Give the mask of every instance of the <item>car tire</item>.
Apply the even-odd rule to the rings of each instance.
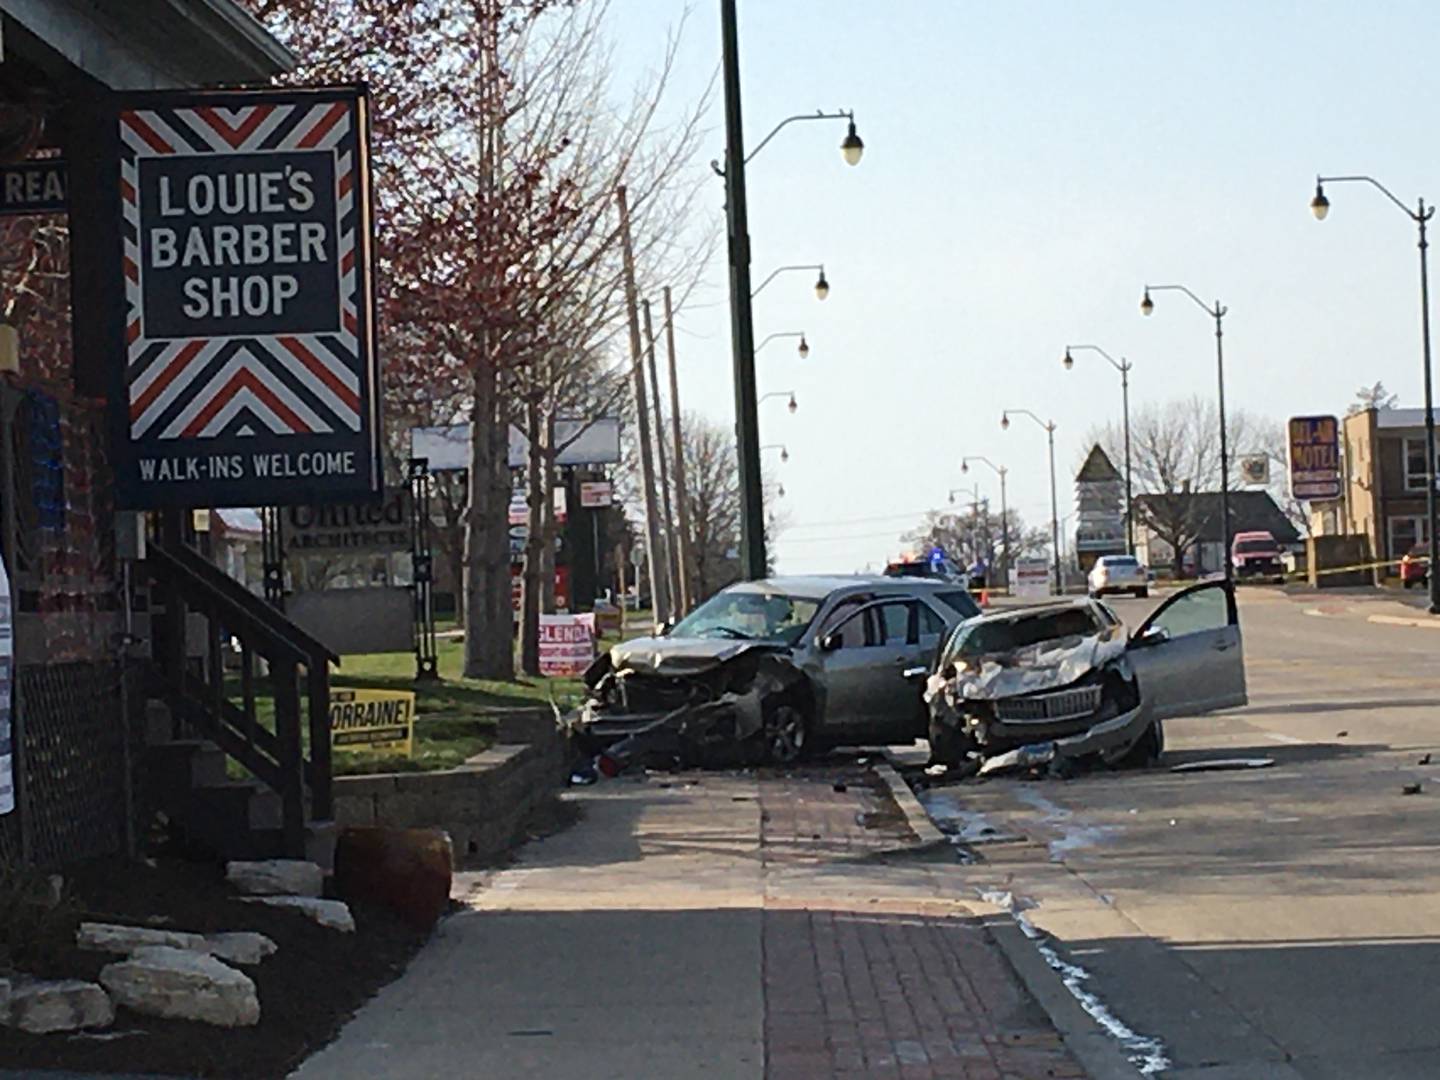
[[[1163,728],[1158,720],[1149,726],[1136,742],[1116,763],[1116,767],[1123,769],[1136,769],[1153,767],[1158,764],[1163,753],[1164,747]]]
[[[809,717],[798,705],[790,701],[781,700],[766,706],[764,718],[765,757],[768,764],[784,766],[796,764],[805,758],[811,750]]]
[[[929,726],[930,763],[957,767],[964,762],[966,753],[973,747],[971,740],[949,725],[932,722]]]
[[[1137,599],[1147,599],[1149,595],[1148,587],[1141,587],[1143,588],[1136,589],[1134,594]]]

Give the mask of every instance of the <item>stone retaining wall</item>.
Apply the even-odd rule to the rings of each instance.
[[[537,811],[555,799],[564,780],[566,761],[565,744],[551,717],[507,719],[501,726],[500,738],[526,741],[502,741],[468,760],[464,766],[445,771],[336,777],[334,781],[335,820],[338,826],[442,827],[450,834],[458,863],[492,860],[523,839],[527,824]]]

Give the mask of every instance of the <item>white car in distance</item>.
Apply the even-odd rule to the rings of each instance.
[[[1138,598],[1148,597],[1148,570],[1133,555],[1107,555],[1098,559],[1088,576],[1088,593],[1093,598],[1099,598],[1111,593],[1128,592]]]

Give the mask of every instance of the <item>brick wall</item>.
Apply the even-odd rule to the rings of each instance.
[[[494,859],[524,838],[527,825],[536,813],[555,799],[563,783],[568,758],[563,737],[549,716],[503,722],[500,742],[455,769],[422,773],[393,773],[335,778],[335,816],[337,825],[379,825],[399,827],[438,827],[450,832],[458,864],[462,865]]]

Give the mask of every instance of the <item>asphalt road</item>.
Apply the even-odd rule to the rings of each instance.
[[[1137,1062],[1148,1057],[1153,1075],[1210,1080],[1396,1080],[1440,1075],[1440,818],[1440,630],[1379,623],[1369,618],[1395,619],[1399,605],[1353,597],[1300,597],[1260,587],[1241,591],[1250,706],[1232,713],[1167,722],[1167,765],[1206,757],[1268,756],[1277,764],[1258,771],[1173,774],[1166,769],[1087,776],[1071,781],[969,783],[938,790],[941,806],[987,836],[1025,838],[974,847],[982,860],[969,868],[968,885],[981,892],[1015,895],[1031,923],[1054,936],[1064,958],[1089,972],[1082,984],[1133,1033]],[[1132,626],[1156,605],[1154,599],[1113,604]],[[1423,785],[1420,795],[1401,794],[1411,782]]]

